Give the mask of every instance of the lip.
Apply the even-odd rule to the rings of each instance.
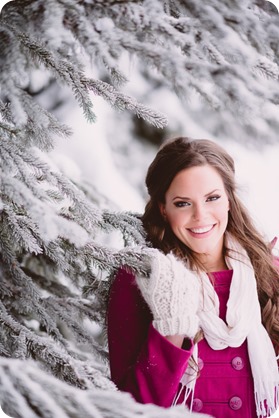
[[[195,238],[200,239],[208,237],[212,233],[215,228],[216,224],[213,224],[211,229],[209,231],[202,233],[196,233],[187,228],[187,230],[190,235]],[[206,227],[208,226],[205,226],[201,227],[195,227],[195,229],[207,228]]]

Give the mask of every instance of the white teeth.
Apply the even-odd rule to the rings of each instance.
[[[189,230],[195,233],[204,233],[210,231],[213,227],[213,225],[210,226],[209,226],[202,228],[193,228]]]

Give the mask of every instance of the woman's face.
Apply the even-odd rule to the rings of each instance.
[[[165,203],[160,205],[160,209],[162,214],[169,224],[176,237],[193,251],[200,255],[200,260],[204,266],[212,271],[216,268],[220,267],[224,264],[222,252],[223,248],[224,236],[228,221],[229,201],[224,186],[222,178],[216,170],[209,165],[203,165],[182,170],[175,176],[170,186],[165,195]]]

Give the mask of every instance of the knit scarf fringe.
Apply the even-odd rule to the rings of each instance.
[[[229,268],[233,269],[233,275],[227,307],[226,323],[219,316],[219,300],[207,274],[203,273],[200,277],[202,284],[201,288],[199,316],[201,328],[208,343],[215,350],[221,350],[227,347],[239,347],[247,339],[248,351],[254,383],[254,394],[257,414],[258,418],[267,418],[274,414],[279,407],[279,376],[275,350],[268,334],[261,321],[261,313],[254,273],[250,260],[245,250],[226,233],[226,245],[232,256],[225,259]],[[198,372],[192,366],[188,366],[180,382],[181,388],[174,398],[173,405],[175,405],[185,388],[185,393],[183,403],[185,404],[191,396],[190,409],[192,411],[195,384]],[[193,357],[196,364],[198,356],[198,344],[194,348]]]

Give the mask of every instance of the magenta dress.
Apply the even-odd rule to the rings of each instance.
[[[169,408],[180,388],[180,380],[186,369],[193,350],[191,341],[182,348],[177,348],[152,327],[152,315],[138,288],[133,275],[124,269],[120,269],[112,285],[108,310],[108,336],[111,377],[119,389],[131,393],[135,400],[142,403],[150,403]],[[229,347],[223,350],[213,350],[204,339],[198,343],[200,377],[196,381],[193,404],[193,411],[209,414],[215,418],[257,418],[254,397],[254,389],[246,341],[240,347],[234,348]],[[220,301],[220,318],[225,319],[226,309],[233,270],[226,270],[214,273],[215,289]],[[183,403],[183,392],[177,403]]]

